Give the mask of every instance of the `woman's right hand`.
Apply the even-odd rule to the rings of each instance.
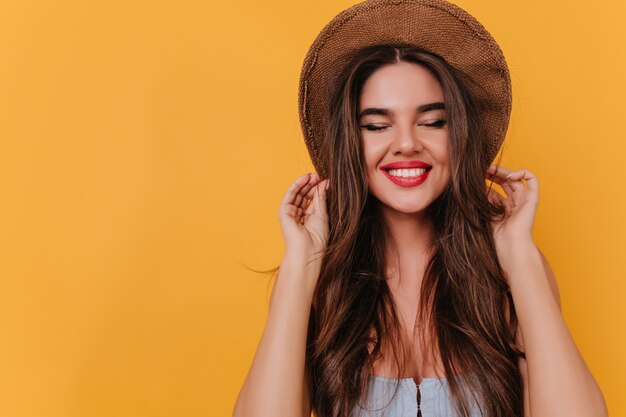
[[[281,203],[278,214],[287,253],[296,253],[307,256],[324,250],[327,243],[329,231],[326,203],[326,190],[328,183],[328,179],[321,181],[317,173],[302,175],[289,187]]]

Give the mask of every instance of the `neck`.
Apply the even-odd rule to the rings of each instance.
[[[430,220],[425,217],[423,212],[409,214],[396,211],[385,207],[383,210],[383,215],[390,230],[392,238],[397,247],[397,254],[393,245],[388,245],[387,250],[387,263],[389,270],[394,271],[409,272],[409,280],[414,281],[413,277],[415,272],[422,271],[429,253],[433,236],[432,224]]]
[[[394,253],[393,245],[388,245],[387,253],[389,262],[398,260],[402,261],[420,258],[429,251],[433,237],[433,231],[432,222],[425,216],[423,211],[418,213],[404,213],[384,207],[383,213],[391,234],[393,240],[397,246],[398,254]]]
[[[414,340],[414,336],[418,326],[417,317],[421,302],[421,288],[427,263],[430,261],[433,233],[432,222],[425,216],[423,211],[409,214],[400,212],[384,207],[382,213],[391,235],[392,242],[386,246],[386,270],[387,284],[402,317],[405,329],[410,340]]]

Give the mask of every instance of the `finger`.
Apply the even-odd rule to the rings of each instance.
[[[506,198],[499,193],[494,189],[489,190],[488,198],[494,205],[500,206],[504,208],[504,214],[506,218],[511,212],[513,203],[510,198]]]
[[[502,187],[506,192],[507,196],[512,197],[517,189],[518,190],[519,190],[517,186],[518,185],[513,182],[512,182],[507,179],[502,185]]]
[[[507,181],[513,174],[520,171],[513,171],[504,167],[493,164],[487,169],[486,175],[486,179],[487,178],[501,185]]]
[[[530,176],[535,176],[526,169],[521,169],[514,171],[508,169],[494,164],[491,164],[486,173],[486,178],[492,179],[496,182],[500,183],[507,179],[512,180],[510,179],[516,180],[520,179],[524,176],[524,172],[528,173],[527,174],[527,178],[522,179],[530,179]]]
[[[502,195],[497,189],[493,188],[488,188],[488,198],[493,201],[497,203],[508,204],[509,202],[508,203],[509,198],[507,198],[507,195]]]
[[[512,171],[509,170],[503,167],[492,164],[488,169],[485,176],[487,179],[498,184],[502,186],[507,182],[507,177]]]
[[[329,181],[327,180],[320,180],[320,181],[310,188],[305,196],[308,199],[312,199],[314,195],[316,195],[321,188],[321,186],[326,184],[325,183]]]
[[[519,169],[521,170],[514,171],[508,174],[506,178],[507,182],[514,191],[521,191],[525,190],[525,186],[522,180],[525,171],[527,171],[523,169]]]
[[[488,192],[488,196],[487,194],[489,201],[490,201],[495,204],[500,204],[498,205],[504,204],[504,200],[505,198],[498,192],[494,189],[489,187]]]
[[[506,190],[507,194],[512,196],[515,192],[519,191],[523,191],[525,188],[521,182],[517,181],[517,177],[513,176],[520,171],[512,171],[506,168],[493,164],[487,169],[486,177],[490,180],[502,186]]]
[[[504,184],[507,180],[505,177],[502,177],[490,174],[487,174],[485,178],[491,181],[500,185]]]
[[[309,180],[298,192],[295,199],[294,204],[299,207],[308,205],[307,196],[309,194],[310,190],[314,188],[319,181],[319,175],[316,173],[312,173]]]
[[[315,210],[322,209],[320,208],[325,208],[326,194],[327,190],[325,188],[329,180],[325,179],[312,188],[307,195],[310,200],[309,208],[312,204]]]
[[[293,204],[296,198],[298,192],[302,186],[308,182],[310,173],[308,173],[301,176],[292,183],[285,194],[281,203],[283,205],[288,205]]]
[[[312,197],[311,202],[307,210],[306,216],[308,217],[314,215],[326,222],[328,218],[327,211],[326,197],[328,191],[327,184],[329,184],[329,180],[325,179],[318,184],[312,192]]]
[[[494,183],[495,183],[501,186],[507,196],[511,196],[515,194],[515,190],[511,182],[505,178],[493,177],[489,177],[488,179]]]
[[[519,193],[525,190],[525,188],[523,182],[513,179],[513,177],[509,177],[506,182],[505,184],[510,188],[512,193],[514,193],[521,194]]]
[[[487,174],[493,175],[493,176],[501,178],[504,178],[512,172],[512,171],[500,165],[492,164],[488,167],[487,172]]]
[[[520,184],[525,180],[526,186],[529,190],[538,191],[539,187],[538,179],[535,174],[530,171],[526,169],[521,169],[511,174],[510,180]]]

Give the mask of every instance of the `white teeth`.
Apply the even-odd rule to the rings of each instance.
[[[393,169],[387,170],[388,173],[393,176],[406,177],[415,177],[421,175],[427,171],[427,169],[423,168],[415,168],[413,169]]]

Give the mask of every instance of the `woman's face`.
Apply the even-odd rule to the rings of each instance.
[[[422,211],[444,191],[451,179],[448,146],[448,129],[442,89],[437,79],[425,68],[413,63],[400,62],[379,68],[366,81],[361,92],[358,123],[360,127],[370,192],[389,209],[405,213],[414,213]],[[426,172],[420,165],[426,166]]]

